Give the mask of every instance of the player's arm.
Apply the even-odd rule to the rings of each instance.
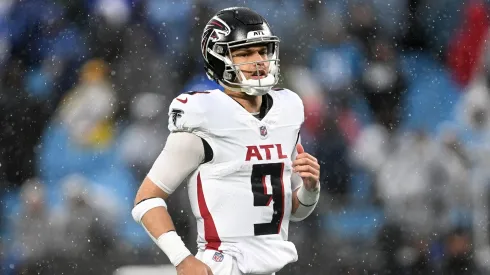
[[[293,192],[292,199],[292,214],[290,220],[293,221],[299,221],[303,220],[311,214],[315,208],[318,202],[320,194],[319,172],[320,168],[316,158],[305,152],[298,138],[297,148],[292,155],[294,173],[291,178],[292,188]]]
[[[132,211],[133,218],[143,226],[153,240],[164,252],[168,257],[174,266],[179,269],[183,265],[191,263],[192,268],[199,267],[200,263],[195,264],[196,259],[191,256],[191,252],[187,249],[175,230],[172,220],[167,210],[165,201],[190,174],[206,159],[204,146],[204,141],[199,137],[193,134],[185,132],[171,133],[168,138],[164,148],[138,190],[134,203],[134,207]]]

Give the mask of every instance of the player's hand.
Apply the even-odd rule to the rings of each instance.
[[[305,152],[303,146],[297,143],[296,148],[298,154],[292,164],[294,172],[299,173],[299,174],[303,180],[303,183],[306,190],[310,191],[314,191],[319,188],[320,166],[318,163],[317,159],[308,153]]]
[[[213,274],[209,266],[208,266],[204,263],[193,256],[191,255],[187,257],[176,267],[178,275],[211,275]]]

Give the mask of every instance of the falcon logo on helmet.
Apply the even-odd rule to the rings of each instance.
[[[205,68],[208,77],[229,90],[243,92],[251,95],[258,96],[268,93],[273,86],[277,84],[279,77],[279,41],[278,37],[274,36],[267,21],[259,14],[247,8],[238,7],[224,9],[218,12],[206,25],[202,34],[201,49],[203,55]],[[237,64],[233,63],[233,58],[231,54],[233,50],[256,46],[266,47],[266,58],[256,61]],[[239,66],[249,65],[250,64],[255,65],[257,73],[264,76],[257,79],[247,79]],[[264,62],[268,65],[266,70],[262,71],[259,67],[263,67]]]
[[[226,23],[217,17],[215,16],[208,22],[204,29],[201,42],[201,50],[204,57],[207,61],[207,56],[206,49],[208,45],[209,41],[214,42],[218,41],[220,39],[220,35],[226,36],[230,34],[230,29]]]

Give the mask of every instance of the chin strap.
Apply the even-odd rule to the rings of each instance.
[[[241,88],[241,91],[249,95],[254,96],[261,96],[267,94],[271,89],[271,87],[257,88],[253,88],[249,87],[251,88]]]
[[[261,96],[266,94],[271,90],[273,86],[272,85],[263,87],[258,86],[252,87],[231,87],[220,81],[218,81],[220,85],[224,87],[229,90],[237,92],[242,92],[252,96]],[[252,85],[255,83],[247,83],[241,82],[248,85]],[[270,76],[273,80],[271,81],[274,81],[274,76]],[[259,81],[257,80],[251,80],[253,81]],[[251,81],[250,80],[246,80],[249,81]]]
[[[269,73],[265,78],[261,79],[246,79],[241,70],[239,72],[242,80],[241,83],[246,85],[249,87],[243,87],[242,86],[241,91],[247,94],[254,96],[258,96],[262,95],[267,94],[275,83],[275,78],[273,74]]]

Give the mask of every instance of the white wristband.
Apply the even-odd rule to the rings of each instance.
[[[297,195],[297,197],[300,203],[304,206],[311,206],[315,205],[318,201],[320,196],[320,184],[318,184],[318,188],[313,191],[307,191],[303,184],[299,189]]]
[[[294,222],[297,221],[301,221],[308,217],[312,213],[315,208],[320,196],[320,185],[318,185],[318,188],[313,191],[306,190],[304,186],[300,187],[297,194],[297,198],[300,204],[299,205],[295,212],[291,215],[290,220]]]
[[[157,244],[160,248],[167,256],[173,265],[176,266],[180,264],[184,259],[190,255],[192,255],[190,251],[186,247],[181,238],[175,231],[171,231],[161,235],[157,240]]]

